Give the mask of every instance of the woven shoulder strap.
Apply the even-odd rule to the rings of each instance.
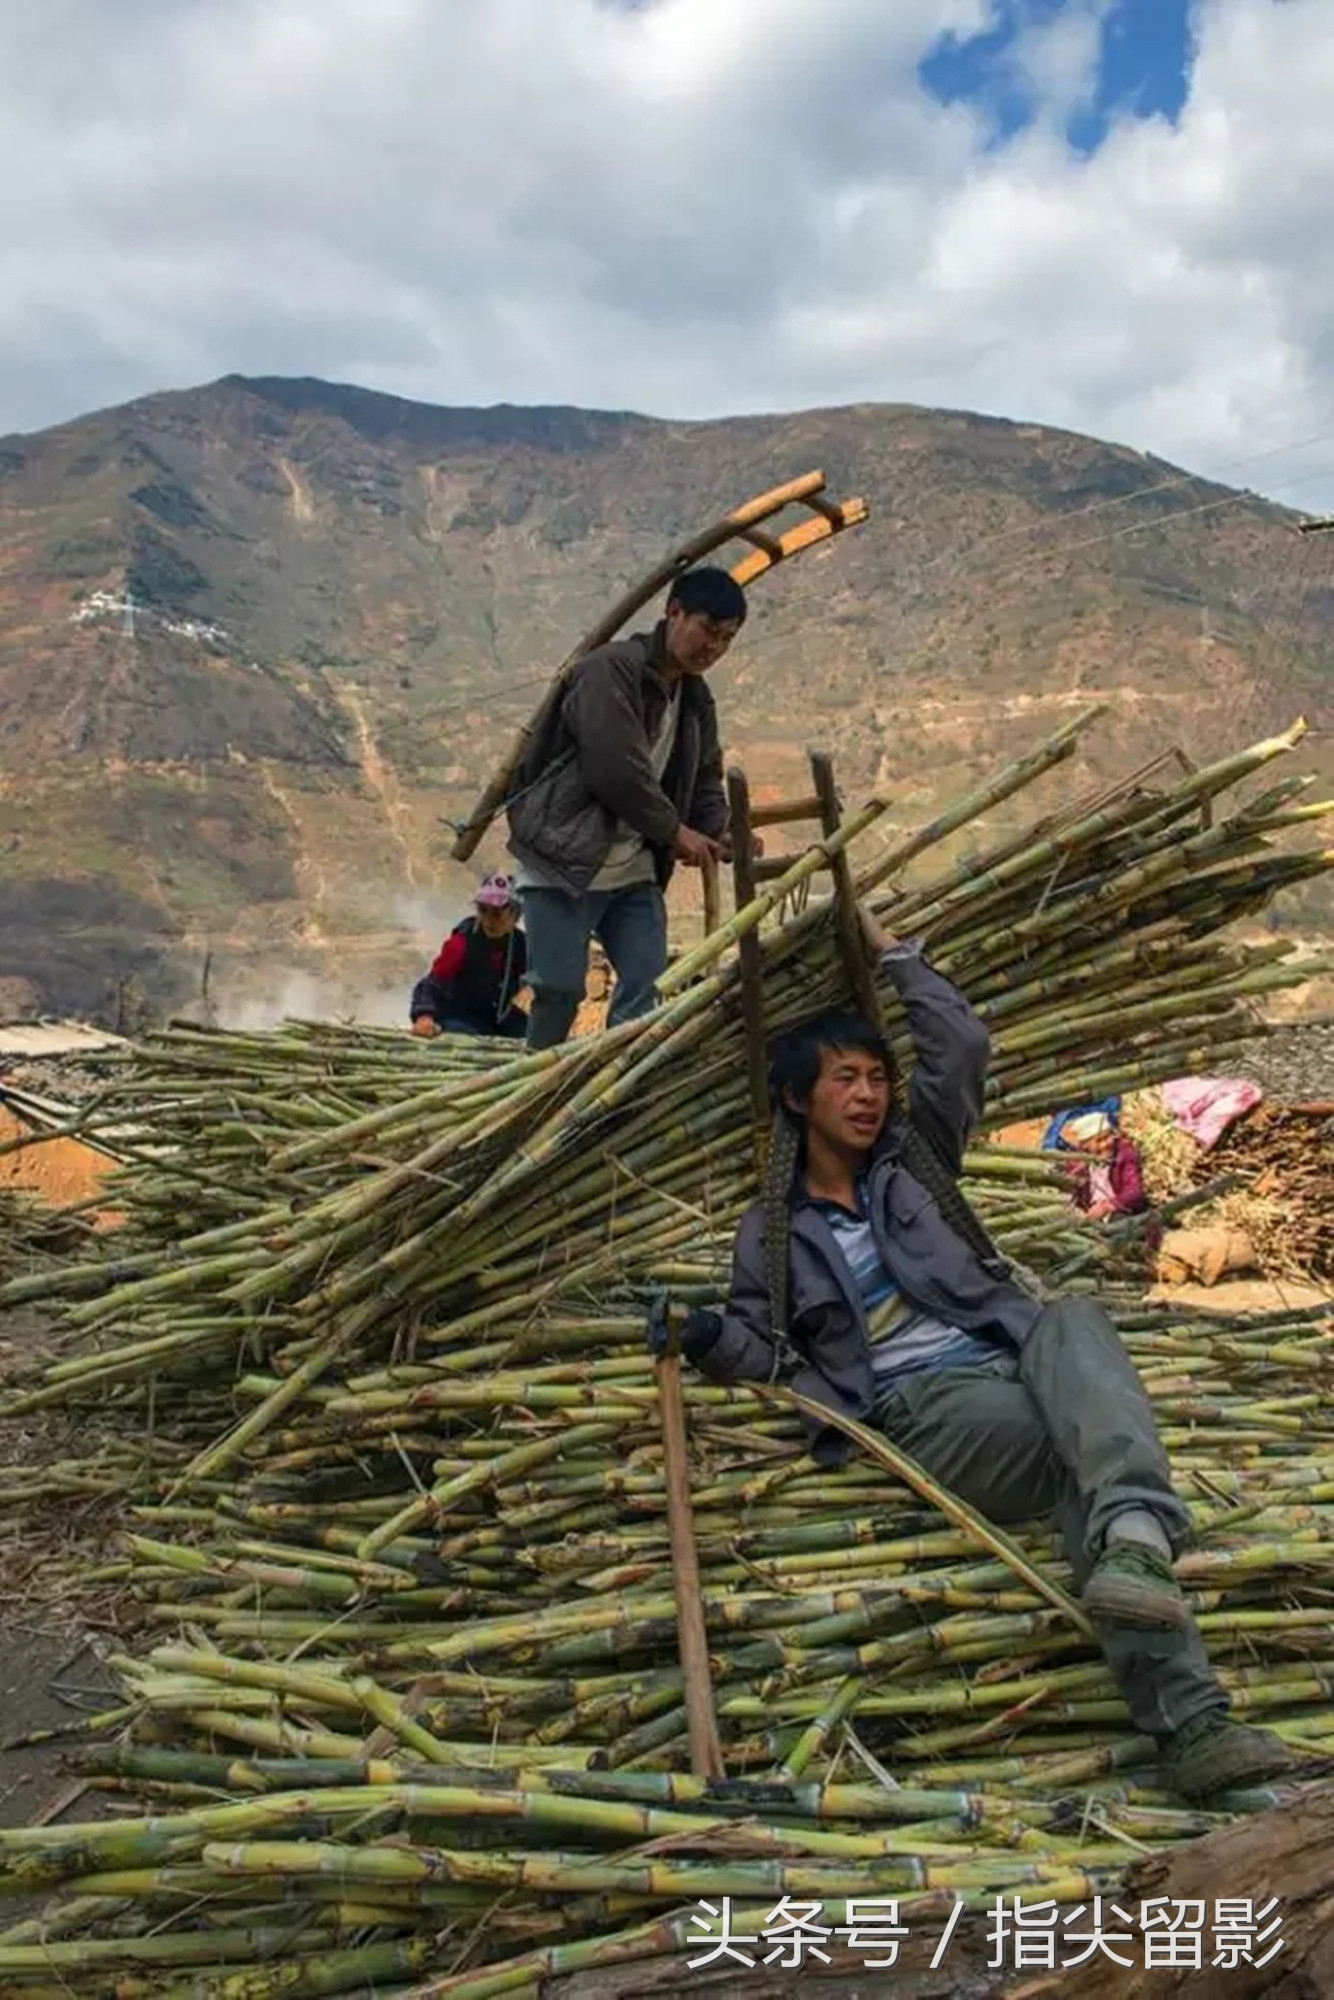
[[[963,1192],[961,1185],[932,1142],[916,1125],[910,1123],[904,1136],[900,1157],[907,1168],[935,1198],[944,1218],[960,1237],[969,1244],[984,1261],[1005,1265],[1006,1261]]]

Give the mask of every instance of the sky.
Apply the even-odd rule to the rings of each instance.
[[[1316,511],[1334,505],[1334,0],[14,0],[0,11],[0,431],[32,429],[148,392],[237,373],[320,375],[443,404],[568,403],[686,418],[880,400],[969,409],[1096,433]]]

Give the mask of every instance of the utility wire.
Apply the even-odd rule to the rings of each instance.
[[[1237,470],[1334,440],[1334,433],[1321,433],[1307,438],[1222,462],[1207,471],[1176,474],[1071,511],[1060,516],[1061,523],[1076,522],[1163,492],[1190,485],[1216,483],[1212,473]],[[970,555],[981,549],[1044,530],[1052,524],[1048,518],[996,531],[973,544],[966,552]],[[920,567],[930,568],[957,555],[958,551],[946,551]],[[1239,493],[1235,498],[1263,497]]]
[[[998,584],[1026,574],[1037,566],[1092,547],[1108,545],[1140,533],[1161,532],[1180,522],[1244,505],[1278,505],[1246,490],[1239,490],[1208,501],[1090,535],[1030,550],[990,580]],[[1011,540],[1081,521],[1161,492],[1212,482],[1207,474],[1188,473],[1146,484],[1142,487],[1060,516],[1057,522],[1047,519],[1001,530],[961,549],[953,547],[914,567],[917,576],[947,561],[972,562],[981,552]],[[417,722],[429,722],[467,712],[490,700],[548,687],[551,679],[551,674],[504,680],[472,695],[419,712]],[[1331,441],[1334,434],[1325,433],[1225,462],[1218,470],[1251,465]],[[808,591],[788,595],[786,610],[817,594],[813,585]],[[1285,483],[1290,486],[1304,484],[1326,475],[1321,470]],[[958,490],[941,486],[920,497],[924,500]]]

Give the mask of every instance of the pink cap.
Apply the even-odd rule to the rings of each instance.
[[[518,903],[512,876],[501,873],[485,876],[473,899],[476,907],[480,909],[506,909]]]

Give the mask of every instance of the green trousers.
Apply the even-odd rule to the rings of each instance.
[[[912,1373],[896,1385],[876,1414],[884,1433],[942,1484],[1001,1527],[1055,1512],[1078,1588],[1097,1559],[1111,1518],[1130,1507],[1151,1512],[1178,1554],[1189,1540],[1189,1515],[1172,1490],[1170,1471],[1148,1399],[1108,1314],[1094,1301],[1076,1297],[1046,1307],[1015,1364]],[[1101,1648],[1137,1728],[1160,1741],[1204,1711],[1226,1712],[1228,1704],[1193,1623],[1179,1631],[1099,1628]]]

